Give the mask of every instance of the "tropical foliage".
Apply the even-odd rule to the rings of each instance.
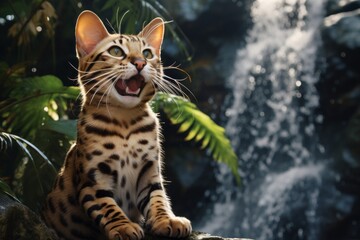
[[[74,24],[77,15],[84,8],[79,1],[76,5],[73,1],[45,1],[36,0],[30,1],[16,0],[0,2],[0,33],[8,36],[0,40],[1,47],[5,53],[0,56],[0,79],[2,86],[0,90],[0,119],[1,123],[0,132],[0,190],[4,193],[18,199],[33,209],[38,211],[42,199],[51,187],[56,172],[61,165],[67,150],[76,137],[76,119],[79,109],[79,88],[68,80],[68,74],[62,72],[65,67],[59,63],[59,48],[55,47],[55,43],[71,42]],[[199,143],[200,147],[206,150],[216,160],[229,166],[239,182],[237,170],[237,160],[229,142],[224,133],[224,129],[216,124],[204,113],[199,110],[195,105],[185,98],[164,93],[159,93],[152,102],[154,110],[163,112],[169,119],[171,123],[179,126],[179,132],[186,132],[185,141],[192,140]],[[167,11],[155,0],[121,1],[110,0],[106,1],[94,1],[90,7],[104,14],[115,16],[111,21],[113,26],[121,27],[126,32],[136,32],[144,21],[156,15],[169,19]],[[169,24],[170,33],[177,43],[179,51],[186,60],[191,57],[186,39],[179,29],[173,24]],[[124,21],[120,21],[126,9],[136,9],[130,11]],[[74,46],[68,51],[73,53],[69,59],[76,64],[74,56]],[[74,19],[70,21],[64,19]]]
[[[166,114],[172,124],[179,125],[179,133],[186,133],[185,141],[189,141],[192,140],[200,143],[200,149],[207,149],[214,159],[220,162],[222,162],[228,165],[236,178],[237,182],[240,183],[240,179],[238,174],[237,157],[234,152],[229,141],[224,134],[225,129],[218,125],[207,115],[199,110],[196,105],[183,97],[173,95],[164,93],[158,93],[153,100],[153,106],[155,110],[162,109]]]

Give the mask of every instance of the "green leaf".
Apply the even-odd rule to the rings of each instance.
[[[0,114],[4,120],[3,125],[6,131],[22,136],[27,139],[33,140],[37,130],[43,126],[47,121],[54,120],[58,120],[61,116],[66,115],[67,105],[67,101],[71,100],[73,101],[79,96],[79,89],[75,87],[64,87],[60,79],[52,75],[47,75],[45,76],[26,78],[16,78],[12,84],[8,98],[5,100],[0,102]]]
[[[44,129],[50,130],[63,134],[67,136],[71,139],[73,140],[76,138],[77,132],[77,121],[75,120],[60,120],[56,121],[50,120],[52,121],[48,121],[44,126]]]
[[[215,160],[224,163],[229,166],[239,185],[240,181],[240,177],[238,171],[238,160],[236,155],[232,148],[229,139],[226,137],[224,128],[218,125],[207,115],[199,110],[193,103],[182,97],[170,94],[158,92],[156,95],[151,105],[163,109],[163,110],[173,125],[174,124],[179,125],[179,132],[186,132],[187,134],[185,138],[187,141],[192,140],[201,144],[201,148],[207,148],[207,149]]]
[[[57,173],[57,171],[50,160],[43,153],[43,152],[30,142],[27,140],[23,138],[13,134],[2,132],[0,132],[1,151],[6,151],[9,147],[13,147],[13,143],[15,142],[21,149],[26,156],[33,160],[33,157],[30,151],[33,151],[39,155],[45,162],[48,165],[53,169],[54,173]]]
[[[9,196],[18,202],[22,202],[16,197],[16,195],[12,190],[8,184],[0,179],[0,192],[2,192]]]
[[[50,190],[53,180],[57,173],[57,171],[50,160],[37,147],[27,140],[16,135],[3,132],[0,132],[1,151],[7,151],[16,146],[20,148],[22,155],[27,157],[23,157],[21,163],[17,166],[23,165],[24,167],[25,173],[20,174],[18,177],[23,186],[23,190],[19,197],[23,200],[25,204],[29,206],[35,210],[39,210],[41,199],[45,197],[46,193]],[[15,196],[16,195],[3,184],[0,188],[1,190],[11,196]]]

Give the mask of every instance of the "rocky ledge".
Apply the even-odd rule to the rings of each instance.
[[[184,240],[250,240],[252,239],[238,238],[225,238],[218,236],[213,236],[209,234],[200,232],[196,232],[194,231],[189,237],[181,239]],[[148,235],[147,235],[144,240],[169,240],[172,238],[161,238]]]
[[[17,239],[20,240],[31,240],[35,239],[40,240],[58,240],[58,237],[54,233],[54,232],[47,228],[41,220],[38,215],[25,206],[10,200],[0,194],[0,239],[9,240]],[[247,240],[243,238],[226,238],[215,236],[211,236],[210,234],[198,232],[193,232],[189,237],[181,240],[231,240],[229,239],[238,240]],[[145,240],[168,240],[172,238],[161,238],[156,236],[146,235]]]

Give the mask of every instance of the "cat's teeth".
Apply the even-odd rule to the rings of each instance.
[[[128,94],[132,94],[137,95],[140,93],[140,89],[139,87],[136,91],[132,91],[128,88],[130,87],[126,87],[126,93]]]

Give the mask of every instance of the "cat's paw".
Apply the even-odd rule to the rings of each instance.
[[[148,220],[146,225],[150,232],[152,234],[160,236],[171,237],[180,238],[189,236],[192,230],[192,228],[191,224],[189,220],[183,217],[163,217],[157,219],[153,223],[150,218],[149,222]]]
[[[124,224],[113,229],[111,229],[108,235],[108,238],[111,240],[139,240],[143,238],[144,237],[144,233],[142,229],[139,225],[135,223],[130,222],[125,224]]]

